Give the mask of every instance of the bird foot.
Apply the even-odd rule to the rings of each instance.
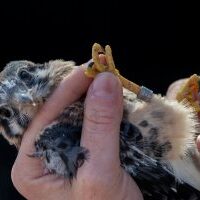
[[[89,64],[86,70],[85,71],[86,76],[93,78],[99,73],[104,72],[110,72],[117,76],[121,82],[123,87],[136,94],[138,98],[142,100],[147,102],[151,101],[151,100],[153,96],[153,91],[152,91],[145,87],[141,87],[138,85],[132,82],[120,75],[119,71],[116,69],[113,58],[112,53],[111,47],[108,45],[106,45],[105,50],[97,43],[95,43],[92,48],[92,56],[93,62]],[[102,53],[105,55],[106,63],[106,65],[102,64],[100,61],[99,54]]]
[[[99,44],[95,43],[92,48],[92,57],[93,61],[91,66],[91,63],[86,70],[85,73],[88,77],[94,78],[98,73],[105,72],[110,72],[118,76],[119,75],[119,71],[116,68],[113,60],[111,47],[108,45],[106,45],[105,50]],[[101,54],[101,53],[105,54],[106,61],[106,65],[105,65],[101,63],[99,58],[99,54]]]

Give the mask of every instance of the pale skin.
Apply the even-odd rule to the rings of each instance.
[[[12,180],[17,190],[26,198],[30,200],[78,200],[108,200],[112,199],[119,200],[139,200],[143,199],[142,195],[138,187],[132,178],[120,167],[119,150],[119,130],[123,107],[122,88],[121,84],[117,77],[110,73],[106,72],[99,74],[93,81],[84,75],[84,68],[78,68],[62,82],[32,122],[25,134],[16,160],[12,169]],[[52,174],[44,173],[43,161],[31,158],[26,155],[34,152],[34,141],[41,129],[53,121],[65,107],[75,101],[88,90],[85,105],[85,111],[83,128],[82,132],[81,145],[87,148],[90,152],[90,157],[78,171],[77,178],[72,181],[72,184],[62,178]],[[105,62],[104,56],[100,56],[101,62]]]

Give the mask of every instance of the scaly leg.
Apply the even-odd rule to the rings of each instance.
[[[105,71],[110,72],[116,75],[120,80],[124,88],[125,88],[135,93],[139,99],[146,101],[150,101],[151,100],[153,96],[153,92],[150,90],[142,86],[142,87],[132,82],[120,75],[119,71],[116,69],[113,58],[112,53],[111,47],[108,44],[105,48],[105,55],[106,61],[106,65],[100,63],[99,54],[99,53],[104,52],[103,48],[99,45],[100,44],[95,43],[92,48],[92,55],[93,61],[92,65],[93,66],[89,65],[85,72],[86,76],[94,78],[98,73],[105,72]]]

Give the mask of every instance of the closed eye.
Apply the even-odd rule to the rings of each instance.
[[[32,77],[32,73],[31,75],[28,71],[24,70],[20,70],[18,74],[19,78],[24,81],[26,81],[32,79],[33,75]]]
[[[30,88],[32,85],[34,81],[34,75],[26,70],[27,69],[21,69],[20,71],[19,69],[18,76],[26,85],[26,86]]]
[[[9,119],[13,116],[13,112],[9,109],[4,107],[0,107],[0,117],[4,118]]]

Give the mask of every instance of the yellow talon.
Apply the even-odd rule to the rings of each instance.
[[[108,71],[112,72],[117,75],[120,73],[118,72],[120,71],[116,70],[114,62],[112,55],[112,51],[110,46],[108,45],[106,45],[105,50],[106,54],[105,54],[108,67]]]
[[[195,109],[198,114],[200,115],[200,103],[199,105],[200,98],[199,94],[200,88],[200,77],[195,74],[194,74],[187,80],[186,84],[183,85],[177,94],[176,98],[179,102],[185,99],[189,102],[191,106]]]
[[[111,47],[108,44],[105,48],[105,52],[104,49],[99,44],[95,43],[92,48],[92,57],[94,64],[93,63],[92,67],[88,67],[85,72],[86,76],[94,78],[98,73],[107,71],[112,73],[119,77],[120,80],[124,88],[125,88],[133,92],[138,95],[141,89],[140,86],[132,82],[120,75],[119,71],[116,69],[113,58],[112,53]],[[101,64],[100,61],[99,57],[99,53],[102,53],[102,51],[105,55],[107,65]]]
[[[104,65],[100,63],[99,54],[99,53],[103,53],[105,52],[103,48],[97,43],[95,43],[92,48],[92,58],[95,65],[94,70],[95,68],[98,72],[102,72],[106,71],[107,66]]]

